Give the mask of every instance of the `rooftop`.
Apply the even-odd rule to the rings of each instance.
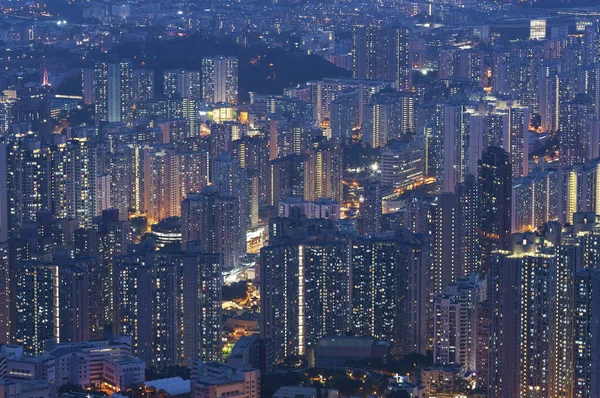
[[[167,378],[149,381],[145,382],[145,386],[150,386],[155,388],[158,390],[164,390],[170,395],[176,395],[189,394],[191,390],[190,384],[190,380],[185,380],[180,377],[170,377],[172,378]]]
[[[144,361],[136,357],[129,355],[121,355],[119,356],[114,356],[106,358],[107,361],[111,362],[116,363],[122,366],[124,365],[135,364],[144,364]]]
[[[212,385],[218,385],[235,383],[239,382],[243,382],[245,378],[244,373],[246,372],[255,371],[255,369],[251,368],[238,369],[234,367],[218,362],[208,362],[206,363],[197,363],[197,374],[194,381],[199,384]]]

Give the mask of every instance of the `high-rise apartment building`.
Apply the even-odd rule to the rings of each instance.
[[[4,143],[0,145],[0,172],[6,185],[2,206],[2,225],[0,229],[5,240],[9,237],[14,237],[21,226],[25,223],[35,221],[37,212],[50,209],[52,196],[51,191],[50,166],[51,156],[49,149],[43,146],[34,133],[7,136]]]
[[[146,69],[134,69],[132,79],[132,102],[135,103],[143,101],[153,101],[155,92],[154,79],[154,71]]]
[[[549,318],[550,272],[553,256],[544,254],[536,254],[531,257],[526,256],[520,264],[520,311],[521,317],[519,333],[521,337],[520,344],[519,389],[521,395],[527,395],[533,389],[539,389],[541,394],[548,394],[548,387],[549,349],[548,345],[549,335]]]
[[[59,265],[41,260],[29,260],[13,262],[10,272],[11,294],[10,298],[11,308],[10,316],[4,320],[10,325],[11,342],[23,345],[25,350],[32,354],[44,353],[46,340],[51,339],[57,342],[80,342],[90,338],[90,284],[89,268],[82,262],[67,263]]]
[[[584,163],[599,156],[600,144],[600,126],[598,122],[598,118],[590,96],[584,95],[579,95],[571,101],[561,103],[559,122],[559,137],[561,154],[560,155],[561,165],[568,166],[578,163]]]
[[[431,341],[433,334],[433,329],[431,323],[432,306],[431,305],[432,291],[430,282],[428,278],[429,273],[430,253],[428,238],[425,234],[413,234],[406,229],[397,237],[399,245],[399,259],[400,275],[407,279],[402,283],[398,296],[403,299],[401,306],[400,317],[397,324],[400,329],[398,338],[394,342],[392,349],[397,356],[415,352],[423,353],[432,346]]]
[[[94,99],[94,119],[97,126],[102,122],[108,122],[108,65],[105,63],[96,63],[94,69],[93,83]]]
[[[93,139],[89,138],[75,138],[57,146],[52,149],[52,165],[53,181],[52,192],[53,212],[60,218],[70,218],[80,220],[81,227],[90,228],[97,210],[96,183],[98,168],[97,148]]]
[[[445,288],[451,283],[455,282],[462,277],[463,273],[462,268],[463,231],[462,208],[458,195],[451,193],[444,193],[436,196],[431,205],[430,212],[431,257],[432,261],[431,266],[430,276],[434,293],[442,293]]]
[[[436,126],[441,137],[440,143],[443,155],[442,165],[442,175],[441,184],[443,192],[454,192],[457,183],[462,182],[467,163],[467,153],[465,149],[466,125],[466,107],[463,105],[446,105],[438,110],[442,112],[439,118],[440,125]]]
[[[95,73],[95,69],[89,68],[91,69],[81,69],[82,85],[82,92],[83,102],[87,105],[95,105],[95,92],[94,87]]]
[[[182,228],[182,243],[184,250],[190,241],[201,241],[202,251],[210,253],[222,253],[225,271],[239,267],[241,257],[245,255],[245,231],[240,223],[239,200],[235,196],[220,195],[216,187],[208,186],[200,193],[191,193],[183,200],[181,206]]]
[[[543,236],[532,233],[513,234],[511,250],[493,252],[493,259],[491,291],[492,321],[490,348],[490,396],[531,396],[533,390],[537,396],[572,397],[578,383],[574,373],[584,370],[577,365],[578,358],[585,362],[586,341],[581,341],[588,318],[579,308],[585,310],[587,304],[585,296],[589,291],[588,279],[576,270],[583,268],[585,254],[578,233],[556,223],[548,223]],[[582,342],[574,345],[574,341]]]
[[[558,199],[559,189],[560,173],[553,171],[549,171],[533,170],[528,176],[514,180],[511,207],[511,218],[512,216],[511,228],[512,232],[529,232],[546,223],[546,222],[558,220],[558,205],[560,201]]]
[[[427,246],[420,237],[407,232],[402,236],[395,236],[374,234],[369,237],[360,237],[352,240],[352,332],[358,336],[372,336],[390,341],[394,353],[400,355],[411,352],[425,352],[427,344],[427,326],[428,296],[427,263],[429,258]]]
[[[127,145],[114,149],[110,155],[110,159],[107,167],[111,177],[110,182],[110,199],[111,207],[119,209],[119,216],[125,221],[128,217],[130,211],[139,212],[143,211],[143,179],[141,175],[143,171],[143,150],[137,145]]]
[[[560,75],[560,69],[554,65],[542,65],[538,71],[538,82],[539,110],[541,117],[541,128],[546,132],[555,132],[559,129],[560,123],[560,116],[561,106],[560,108],[561,97],[563,97],[566,90],[567,83],[565,77]]]
[[[193,359],[208,360],[219,360],[221,356],[222,308],[222,255],[218,254],[197,252],[196,244],[188,244],[188,250],[183,259],[183,315],[182,319],[183,341],[183,363],[189,365]]]
[[[191,71],[180,69],[175,70],[169,70],[164,72],[163,94],[168,98],[183,98],[202,99],[202,80],[200,71]]]
[[[117,63],[96,63],[94,71],[95,123],[98,125],[104,122],[122,122],[130,127],[133,122],[133,71],[131,62],[127,61],[122,61]]]
[[[281,201],[293,196],[300,197],[304,197],[305,193],[305,174],[306,164],[308,161],[306,156],[302,155],[291,155],[282,158],[278,158],[270,162],[270,181],[267,186],[268,190],[268,203],[272,205],[276,205]]]
[[[475,370],[477,365],[477,320],[478,308],[487,297],[487,283],[486,279],[482,280],[474,274],[467,277],[459,279],[445,287],[443,292],[435,295],[433,312],[434,318],[434,352],[434,364],[443,365],[458,365],[467,369]]]
[[[240,243],[244,246],[240,251],[246,252],[245,239],[247,228],[250,223],[251,206],[253,202],[257,202],[257,198],[252,198],[252,192],[250,189],[251,181],[248,177],[248,169],[240,167],[238,160],[232,157],[227,153],[223,153],[218,159],[213,162],[212,184],[221,196],[233,198],[238,201],[239,217],[238,224],[242,238]]]
[[[265,189],[270,182],[269,148],[268,144],[268,140],[262,137],[251,137],[245,136],[231,142],[231,154],[238,160],[240,167],[249,169],[256,174],[257,184],[261,188],[258,193],[258,197],[261,202],[266,203],[267,201],[268,189]]]
[[[492,261],[492,281],[491,285],[492,325],[490,347],[490,397],[520,396],[522,392],[527,395],[530,387],[546,392],[547,384],[548,354],[547,350],[548,328],[548,310],[547,306],[549,275],[549,269],[552,259],[551,255],[536,253],[537,247],[533,236],[522,239],[522,243],[512,251],[495,252]]]
[[[307,151],[307,160],[305,164],[304,195],[304,199],[308,201],[315,201],[319,199],[330,199],[339,203],[343,198],[343,149],[335,144],[322,142],[315,145]]]
[[[200,127],[199,113],[200,111],[200,101],[196,99],[192,98],[184,97],[182,101],[182,117],[188,121],[189,132],[187,134],[188,137],[199,137]]]
[[[348,90],[348,91],[340,93],[335,100],[331,102],[330,109],[330,118],[331,138],[335,141],[346,145],[351,143],[356,130],[360,128],[358,124],[359,108],[359,101],[358,92],[355,90]]]
[[[574,382],[574,341],[575,337],[574,330],[575,308],[575,278],[576,271],[583,264],[583,248],[578,242],[564,239],[555,246],[554,255],[554,261],[550,270],[551,276],[549,290],[551,297],[549,323],[549,353],[548,396],[561,397],[573,397]],[[554,225],[555,229],[559,225]],[[552,224],[548,227],[553,228]]]
[[[394,342],[398,340],[401,327],[399,315],[402,302],[397,295],[401,289],[403,271],[400,265],[398,244],[392,239],[380,239],[372,238],[356,239],[352,244],[352,329],[356,335],[367,336],[372,336]]]
[[[351,312],[350,291],[351,287],[350,254],[348,242],[343,239],[323,234],[285,243],[269,245],[261,249],[260,269],[261,279],[261,336],[273,340],[275,359],[279,362],[289,355],[306,355],[323,336],[346,333],[349,329]]]
[[[145,208],[148,213],[149,222],[153,224],[166,218],[180,215],[181,209],[180,204],[184,197],[182,196],[183,178],[181,163],[181,157],[177,155],[176,150],[172,147],[166,146],[154,146],[156,147],[144,149],[143,166],[144,173],[143,186]]]
[[[574,371],[573,380],[575,397],[592,397],[600,393],[600,373],[598,353],[600,349],[599,318],[598,308],[600,308],[600,274],[598,270],[587,268],[577,271],[575,279],[575,307],[574,330],[575,334],[574,341]]]
[[[352,46],[353,66],[352,70],[354,78],[363,79],[393,81],[396,89],[401,90],[411,91],[412,87],[411,76],[411,68],[409,56],[410,41],[409,43],[410,32],[408,28],[400,26],[381,26],[379,21],[367,26],[358,26],[354,28]]]
[[[360,219],[361,226],[360,231],[364,234],[371,234],[381,232],[382,202],[382,196],[383,196],[381,183],[370,183],[363,188],[363,193],[360,202],[359,212],[361,220]]]
[[[508,122],[504,129],[504,134],[502,146],[510,155],[510,160],[513,170],[512,174],[513,178],[517,178],[528,175],[529,171],[529,125],[530,115],[529,108],[517,106],[507,107],[508,117]]]
[[[388,141],[405,139],[405,135],[414,134],[416,130],[415,115],[415,109],[416,97],[409,93],[400,92],[388,90],[384,90],[372,96],[370,101],[365,108],[365,115],[363,121],[363,142],[369,143],[374,148],[385,146]]]
[[[331,109],[332,103],[336,98],[338,93],[342,93],[348,90],[356,90],[358,97],[358,126],[362,126],[364,122],[364,108],[369,102],[372,96],[378,92],[386,88],[392,88],[393,84],[388,81],[378,80],[340,79],[327,78],[320,80],[307,82],[307,85],[310,89],[310,100],[313,105],[314,113],[314,122],[317,127],[327,126],[331,118]]]
[[[600,21],[596,20],[585,27],[584,48],[584,57],[586,64],[590,65],[600,63]]]
[[[467,175],[463,183],[457,185],[456,194],[460,203],[460,229],[462,233],[461,262],[461,277],[465,277],[478,272],[481,268],[480,247],[478,230],[479,226],[479,187],[477,179],[471,175]]]
[[[483,155],[479,163],[479,196],[480,200],[479,213],[479,239],[481,247],[482,268],[489,271],[492,252],[496,250],[504,250],[508,248],[511,228],[512,170],[508,153],[500,148],[490,147]]]
[[[217,57],[206,57],[202,59],[202,98],[204,102],[215,103],[219,103],[238,104],[238,59],[235,57],[227,57],[219,56]]]
[[[11,335],[14,343],[23,345],[25,350],[36,354],[43,352],[43,340],[55,338],[58,328],[54,305],[54,297],[59,294],[58,277],[58,267],[51,264],[43,264],[35,262],[24,262],[11,270],[11,287],[12,293],[11,302],[12,306],[11,321]]]
[[[187,252],[168,250],[155,251],[154,247],[143,241],[132,253],[118,257],[115,266],[115,297],[114,330],[119,334],[132,337],[132,352],[156,369],[163,369],[170,366],[188,364],[193,359],[213,360],[220,359],[221,305],[222,278],[221,273],[221,256],[217,254],[204,254],[198,251],[196,243],[190,243]]]

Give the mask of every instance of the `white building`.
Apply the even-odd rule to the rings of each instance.
[[[185,380],[180,377],[171,377],[169,378],[159,379],[145,382],[144,385],[147,387],[153,387],[157,390],[163,390],[167,392],[171,397],[189,395],[190,391],[190,380]]]
[[[381,169],[383,185],[395,188],[408,188],[413,184],[420,181],[425,175],[425,144],[422,136],[417,136],[414,141],[408,142],[396,142],[384,148],[381,154]]]
[[[226,57],[221,56],[217,57],[206,57],[202,59],[202,97],[204,102],[215,103],[222,103],[237,104],[238,100],[238,59],[235,57]]]
[[[230,396],[249,398],[260,398],[260,371],[252,368],[237,368],[218,362],[210,362],[204,363],[200,361],[194,361],[191,372],[191,398],[206,398]]]
[[[141,360],[135,357],[128,355],[121,355],[123,356],[109,357],[104,360],[102,387],[107,388],[116,392],[123,391],[132,386],[145,381],[145,363]]]
[[[101,385],[107,381],[107,365],[119,358],[128,357],[131,350],[131,339],[127,337],[119,337],[112,340],[104,340],[75,343],[67,343],[46,347],[46,353],[38,356],[23,355],[23,346],[17,345],[3,345],[0,350],[0,379],[21,380],[25,381],[42,380],[56,387],[68,384],[76,384],[83,388],[93,385]],[[136,359],[141,363],[142,373],[142,379],[136,381],[143,381],[145,363]],[[112,376],[109,381],[113,381]]]
[[[530,20],[530,40],[544,40],[546,37],[546,20],[542,19],[532,19],[534,20]]]

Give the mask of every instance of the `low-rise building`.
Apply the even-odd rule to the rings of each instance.
[[[5,398],[55,398],[55,391],[48,382],[41,380],[28,380],[18,381],[0,380],[0,397]]]
[[[54,349],[49,352],[45,361],[46,375],[46,380],[53,385],[60,386],[70,384],[85,386],[90,385],[90,358],[89,354],[74,346],[66,346]]]
[[[145,381],[145,363],[141,360],[135,357],[128,355],[119,356],[106,358],[104,362],[104,366],[102,387],[114,391],[123,391],[132,386]]]
[[[455,379],[462,378],[465,376],[465,372],[463,368],[457,365],[446,365],[444,366],[434,366],[423,368],[421,370],[421,383],[425,388],[427,392],[427,396],[431,396],[436,394],[452,384]]]
[[[120,337],[109,340],[88,341],[77,343],[65,343],[57,344],[50,342],[46,344],[45,353],[40,355],[30,355],[25,353],[22,345],[5,345],[0,348],[0,379],[17,380],[43,380],[54,387],[70,384],[78,385],[83,388],[90,386],[99,386],[106,382],[106,375],[107,363],[113,362],[114,358],[129,357],[131,350],[131,339],[127,337]],[[141,371],[142,377],[140,381],[144,381],[144,371]],[[144,363],[140,361],[144,370]]]
[[[208,362],[204,363],[198,360],[193,362],[191,373],[191,398],[207,398],[227,396],[250,398],[260,398],[260,370],[252,368],[243,368],[239,369],[219,362]]]
[[[390,379],[388,384],[387,391],[391,393],[404,392],[408,396],[412,398],[427,398],[428,396],[426,393],[426,388],[410,382],[409,377],[396,375],[395,377]]]

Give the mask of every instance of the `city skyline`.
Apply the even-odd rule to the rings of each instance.
[[[10,398],[194,398],[225,397],[594,398],[600,392],[600,4],[583,0],[427,0],[345,1],[248,0],[130,1],[102,0],[8,1],[0,6],[0,395]]]

